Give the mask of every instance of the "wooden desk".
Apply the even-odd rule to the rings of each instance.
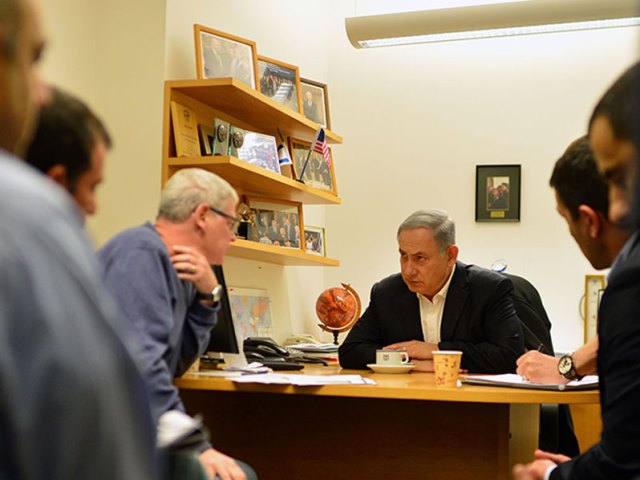
[[[597,404],[599,400],[597,391],[557,392],[466,385],[459,388],[435,388],[433,374],[425,373],[386,375],[363,371],[341,370],[337,367],[306,367],[305,372],[312,374],[360,374],[376,381],[378,385],[337,385],[317,387],[302,387],[250,384],[237,384],[225,378],[203,378],[188,374],[176,381],[189,414],[203,413],[215,447],[252,465],[262,480],[277,479],[416,479],[461,480],[476,479],[499,480],[511,478],[511,468],[515,463],[530,461],[538,440],[539,403]]]

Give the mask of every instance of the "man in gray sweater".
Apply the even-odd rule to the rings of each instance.
[[[185,410],[172,378],[182,375],[207,347],[210,330],[215,326],[222,290],[211,268],[212,264],[222,264],[238,223],[235,213],[238,197],[235,191],[225,180],[205,170],[192,168],[180,170],[169,179],[162,192],[159,211],[154,224],[148,223],[121,232],[98,251],[98,257],[104,268],[105,280],[127,318],[137,333],[137,337],[143,348],[137,358],[147,382],[155,423],[168,410]],[[252,475],[250,468],[209,447],[200,454],[200,461],[210,476],[245,480],[245,471]]]

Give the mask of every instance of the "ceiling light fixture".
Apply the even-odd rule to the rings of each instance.
[[[530,0],[525,2],[507,3],[379,15],[345,18],[346,33],[354,47],[362,48],[484,38],[608,28],[640,25],[640,0]]]

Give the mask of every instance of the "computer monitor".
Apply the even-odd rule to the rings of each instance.
[[[219,283],[222,285],[224,293],[219,303],[221,303],[216,326],[211,331],[209,344],[207,348],[207,355],[214,357],[221,355],[227,365],[236,366],[246,365],[246,360],[244,356],[242,342],[243,340],[237,331],[230,308],[229,293],[226,283],[222,266],[214,264],[213,269]]]

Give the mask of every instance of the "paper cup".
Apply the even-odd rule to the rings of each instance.
[[[460,351],[433,351],[433,358],[435,374],[435,385],[438,387],[456,387],[461,362],[462,352]]]

